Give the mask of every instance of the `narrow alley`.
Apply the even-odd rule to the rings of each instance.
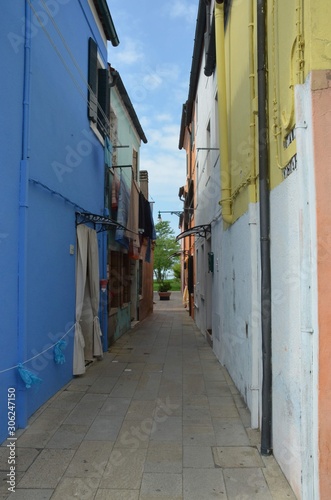
[[[5,441],[0,449],[2,482],[0,498],[20,500],[64,500],[73,498],[103,500],[206,500],[210,499],[247,500],[275,500],[296,499],[273,457],[261,457],[259,450],[259,433],[249,428],[250,419],[247,409],[226,371],[219,363],[210,347],[182,305],[180,292],[173,292],[170,301],[159,301],[155,298],[154,314],[138,324],[114,344],[101,362],[94,362],[83,376],[76,378],[38,410],[30,420],[27,429],[18,432],[16,451],[17,461],[16,491],[8,496],[7,471],[8,448]]]

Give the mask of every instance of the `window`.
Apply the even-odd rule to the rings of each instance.
[[[98,51],[96,42],[91,38],[89,38],[89,49],[88,72],[88,118],[99,132],[103,138],[109,134],[110,102],[110,95],[109,74],[108,69],[102,68],[100,60],[98,58]]]

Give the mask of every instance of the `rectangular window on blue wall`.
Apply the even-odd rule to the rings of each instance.
[[[96,42],[91,38],[89,38],[88,71],[88,118],[100,133],[103,138],[109,134],[110,102],[110,96],[109,73],[108,69],[102,68],[98,56],[98,48]]]

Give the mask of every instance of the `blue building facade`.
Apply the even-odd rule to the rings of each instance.
[[[16,388],[16,427],[26,427],[28,417],[72,378],[76,299],[76,227],[77,211],[104,215],[104,189],[105,183],[104,136],[107,132],[108,120],[107,39],[116,47],[119,41],[105,0],[21,0],[5,3],[0,22],[1,39],[0,46],[1,59],[6,69],[2,77],[0,99],[0,168],[1,172],[0,195],[0,263],[1,267],[0,296],[1,331],[0,340],[0,415],[7,415],[8,388]],[[100,233],[98,237],[100,277],[106,275],[107,244],[105,233]],[[19,365],[41,380],[27,388],[19,372]],[[62,346],[65,362],[55,363],[54,347],[60,339],[65,340],[66,346]],[[8,426],[5,418],[0,419],[0,443],[8,436]],[[100,322],[107,336],[107,325]]]

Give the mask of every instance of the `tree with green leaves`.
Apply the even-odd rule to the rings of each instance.
[[[176,254],[180,249],[180,245],[176,240],[174,230],[170,227],[170,223],[167,221],[159,221],[155,226],[157,236],[154,251],[154,275],[156,280],[159,285],[159,291],[168,291],[164,289],[169,287],[169,283],[166,283],[168,273],[173,267],[174,263],[178,262],[179,258]]]

